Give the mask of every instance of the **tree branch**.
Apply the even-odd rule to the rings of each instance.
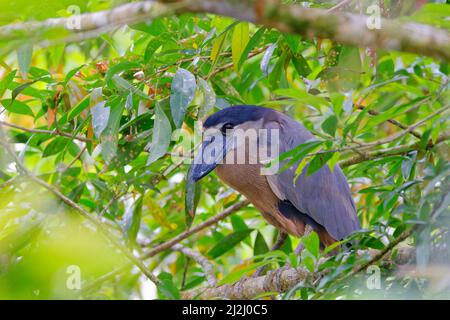
[[[340,167],[346,167],[366,161],[372,160],[388,156],[405,154],[414,150],[420,150],[421,148],[418,143],[411,143],[413,144],[401,145],[392,147],[373,151],[369,153],[361,154],[339,162]],[[441,143],[450,139],[450,131],[445,132],[445,133],[438,137],[435,143],[429,142],[426,148],[428,150]]]
[[[209,299],[217,298],[226,299],[252,299],[263,294],[272,293],[280,293],[288,291],[303,281],[308,280],[314,281],[321,278],[327,271],[312,273],[303,267],[286,269],[282,268],[273,270],[266,275],[257,277],[247,278],[233,284],[227,284],[213,288],[203,288],[187,291],[182,294],[183,299],[196,299],[194,298]],[[404,262],[411,258],[415,253],[414,248],[408,247],[400,248],[400,252],[396,257],[394,262]],[[377,250],[364,250],[357,255],[363,255],[370,254],[371,260],[381,252]],[[324,262],[323,258],[319,263]],[[387,256],[386,253],[382,255]]]
[[[178,251],[182,253],[188,257],[191,258],[199,264],[201,265],[204,271],[207,281],[210,286],[215,286],[217,282],[214,272],[214,267],[212,263],[205,257],[200,254],[200,253],[193,250],[187,247],[183,246],[179,244],[175,244],[172,248],[174,250]]]
[[[183,298],[188,299],[200,298],[205,299],[217,298],[232,299],[251,299],[265,293],[270,292],[280,293],[288,291],[303,281],[309,279],[313,281],[320,279],[323,275],[327,273],[326,269],[321,272],[310,273],[305,267],[286,269],[282,268],[274,270],[264,276],[256,277],[242,280],[233,284],[228,284],[213,288],[203,288],[190,290],[183,293]],[[355,267],[348,273],[344,274],[334,281],[341,281],[352,277],[374,263],[387,258],[389,253],[401,243],[412,235],[415,231],[423,229],[424,225],[416,224],[406,230],[386,245],[384,249],[380,250],[364,250],[357,252],[357,256],[369,255],[370,259]],[[404,263],[411,259],[415,254],[415,247],[401,247],[398,254],[394,258],[393,263]],[[440,208],[444,205],[446,198],[450,191],[446,189],[441,198],[434,207],[430,215],[432,220],[436,219]],[[320,265],[326,259],[322,259],[317,263]],[[312,298],[317,298],[317,294]]]
[[[409,127],[405,125],[394,119],[389,119],[386,121],[404,130],[405,130]],[[421,135],[421,134],[414,130],[411,130],[409,133],[414,136],[420,140],[422,136]],[[381,113],[374,110],[368,110],[368,113],[373,116],[381,115],[379,114]],[[366,108],[363,106],[358,106],[358,109],[363,110]]]
[[[144,1],[125,4],[108,11],[103,11],[83,14],[78,17],[56,18],[35,22],[16,23],[0,27],[0,39],[4,41],[38,41],[45,38],[47,32],[54,29],[63,31],[63,35],[76,35],[68,40],[77,41],[83,32],[89,37],[96,37],[101,33],[107,32],[115,27],[127,24],[134,24],[147,21],[157,17],[190,12],[195,13],[210,13],[227,16],[242,20],[275,28],[283,32],[297,33],[309,37],[315,37],[328,38],[344,44],[362,47],[368,47],[390,51],[402,51],[431,56],[445,60],[450,60],[450,32],[423,24],[404,22],[397,20],[380,19],[380,29],[368,29],[367,24],[369,17],[345,12],[331,12],[327,10],[303,7],[297,4],[283,4],[278,0],[187,0],[183,1],[165,0],[158,1]],[[79,28],[72,27],[75,18],[79,18]]]
[[[213,225],[227,217],[233,213],[249,204],[249,200],[243,200],[229,207],[220,213],[207,220],[200,224],[192,228],[187,230],[175,237],[153,248],[143,255],[143,259],[151,257],[163,251],[172,247],[176,244],[187,238],[191,235],[196,233],[208,227]]]
[[[404,130],[391,135],[385,138],[378,140],[370,142],[364,143],[359,143],[354,146],[345,146],[340,148],[325,150],[321,150],[307,154],[306,156],[311,157],[320,154],[324,154],[333,152],[354,151],[362,150],[375,147],[392,142],[404,136],[417,128],[438,115],[447,111],[450,110],[450,105],[446,105],[443,107],[438,109],[426,117],[422,119],[414,124],[408,127]]]
[[[55,130],[47,130],[39,129],[27,128],[19,125],[6,122],[2,121],[0,121],[0,125],[6,126],[9,127],[30,133],[43,134],[58,136],[64,137],[66,138],[73,139],[85,142],[91,142],[92,140],[88,138],[80,136],[76,136],[69,133],[59,131]]]

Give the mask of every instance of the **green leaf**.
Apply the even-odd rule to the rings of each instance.
[[[294,66],[296,70],[300,76],[307,77],[312,71],[308,64],[308,63],[304,57],[300,54],[297,54],[292,57],[292,61]]]
[[[306,254],[303,251],[302,253],[301,262],[308,270],[308,271],[312,273],[315,272],[315,265],[314,260],[311,256]]]
[[[328,161],[327,163],[329,168],[332,173],[334,169],[340,158],[340,153],[338,152],[334,152],[331,157]]]
[[[153,40],[150,40],[145,50],[144,57],[144,61],[148,62],[148,61],[152,59],[154,54],[163,44],[163,42],[162,41],[151,39]]]
[[[170,106],[173,120],[177,128],[180,127],[184,119],[187,109],[187,108],[192,101],[195,95],[196,89],[196,83],[195,76],[187,70],[179,68],[174,77],[172,83],[171,87]]]
[[[355,120],[346,125],[343,131],[343,136],[348,136],[346,135],[350,132],[353,136],[355,135],[362,120],[368,112],[370,108],[366,107],[359,113]]]
[[[115,97],[108,100],[107,103],[110,107],[110,113],[107,126],[102,133],[102,147],[101,152],[105,161],[108,163],[116,156],[117,148],[117,139],[120,122],[125,105],[120,98]]]
[[[246,229],[248,230],[243,230],[237,231],[223,238],[209,251],[207,255],[211,258],[215,259],[222,255],[233,248],[234,247],[247,237],[254,230],[252,229]]]
[[[135,243],[138,232],[140,228],[141,222],[143,202],[143,196],[141,195],[134,202],[132,207],[127,210],[126,211],[122,219],[122,229],[126,235],[128,240],[132,243]]]
[[[424,5],[410,17],[405,18],[420,23],[436,25],[443,28],[450,29],[450,23],[448,18],[450,15],[450,7],[447,0],[447,3],[428,3]]]
[[[276,43],[274,43],[269,46],[264,53],[262,60],[261,58],[260,67],[262,72],[264,76],[267,76],[269,74],[270,70],[269,71],[270,60],[276,47],[277,47]]]
[[[240,69],[242,65],[247,59],[248,55],[251,51],[254,48],[258,45],[261,39],[264,34],[266,29],[265,27],[260,27],[257,32],[251,37],[242,53],[238,63],[237,65],[237,69]]]
[[[108,123],[110,112],[110,108],[105,106],[107,102],[103,101],[100,101],[91,108],[90,110],[92,117],[92,122],[94,134],[98,139],[106,128]]]
[[[256,255],[254,256],[263,254],[269,251],[269,248],[264,238],[260,232],[258,231],[256,236],[255,241],[253,248],[253,254]]]
[[[210,58],[214,64],[216,63],[223,46],[226,36],[227,33],[225,32],[221,34],[215,39],[214,38],[213,45],[211,51]]]
[[[296,100],[301,103],[312,106],[320,111],[320,107],[323,106],[329,106],[332,104],[328,100],[322,97],[318,96],[312,95],[303,90],[295,89],[278,89],[274,91],[274,93],[280,96],[285,96]]]
[[[13,102],[19,94],[24,90],[33,84],[37,82],[43,80],[41,79],[46,78],[49,76],[44,76],[34,80],[20,85],[13,89],[11,96]]]
[[[134,86],[129,82],[121,77],[117,75],[113,75],[112,79],[114,84],[120,89],[125,92],[131,92],[144,99],[147,100],[150,98],[139,89]]]
[[[199,77],[198,82],[200,89],[203,94],[203,102],[200,107],[197,118],[200,119],[204,118],[212,109],[215,106],[216,102],[216,96],[214,91],[207,81]]]
[[[94,134],[98,139],[106,128],[108,124],[109,118],[109,114],[111,110],[109,107],[106,107],[106,101],[103,100],[103,95],[102,88],[100,87],[92,90],[89,100],[91,106],[92,126],[94,130]]]
[[[362,243],[362,244],[368,247],[369,248],[380,250],[384,249],[385,246],[383,242],[377,238],[370,236],[366,237]]]
[[[313,174],[319,170],[332,158],[333,154],[332,152],[327,152],[325,153],[320,153],[314,156],[310,163],[309,164],[307,170],[307,175],[309,176]]]
[[[13,82],[17,72],[17,70],[13,70],[2,79],[0,81],[0,98],[1,98],[9,87]]]
[[[288,87],[287,81],[286,78],[286,67],[289,62],[290,57],[287,53],[287,52],[283,50],[281,56],[276,61],[272,69],[267,71],[270,73],[269,78],[269,82],[272,88],[287,87]]]
[[[337,129],[338,120],[336,116],[335,115],[331,115],[333,116],[328,117],[322,124],[321,126],[323,131],[331,136],[335,137],[335,133]]]
[[[166,272],[161,272],[158,276],[160,283],[158,286],[158,289],[165,299],[178,300],[180,299],[180,293],[173,281],[172,275]]]
[[[76,117],[83,111],[90,106],[90,96],[87,96],[82,100],[74,107],[68,112],[68,116],[66,120],[71,121]]]
[[[71,70],[67,73],[65,78],[64,81],[64,85],[68,85],[67,84],[77,72],[79,72],[84,66],[85,68],[85,64],[79,66],[78,67]]]
[[[146,132],[142,134],[143,136],[129,142],[125,142],[124,144],[120,144],[117,150],[116,156],[114,158],[111,163],[110,169],[123,167],[125,165],[129,163],[136,158],[143,152],[145,147],[147,144],[147,138],[146,134],[150,133]]]
[[[25,103],[21,101],[17,100],[12,101],[11,99],[5,99],[1,101],[4,108],[9,112],[18,114],[27,115],[34,117],[34,114],[30,107]]]
[[[299,35],[288,33],[283,33],[283,36],[291,51],[294,55],[297,54],[298,49],[301,41],[301,37]]]
[[[60,137],[56,137],[58,138],[53,139],[46,147],[43,152],[42,157],[46,157],[54,155],[58,153],[63,150],[66,146],[68,141],[66,138]]]
[[[155,109],[155,116],[152,140],[145,148],[149,153],[149,156],[147,160],[147,165],[149,165],[161,157],[165,155],[169,147],[171,139],[171,126],[169,120],[164,112],[157,102]]]
[[[17,50],[17,56],[19,67],[19,69],[23,79],[27,79],[28,77],[28,73],[30,69],[31,61],[33,53],[33,45],[30,43],[22,46]]]
[[[249,229],[247,225],[243,219],[240,216],[236,215],[232,215],[230,219],[234,231],[246,230]]]
[[[188,229],[194,220],[197,206],[200,198],[201,192],[201,183],[190,182],[190,179],[186,179],[185,202],[185,211],[186,225]],[[190,174],[188,172],[188,177]]]
[[[107,86],[112,87],[114,86],[113,79],[114,75],[118,75],[120,73],[127,70],[134,69],[138,69],[140,68],[140,64],[135,62],[125,61],[127,62],[122,62],[115,65],[109,68],[105,74],[105,82],[109,85]]]
[[[302,159],[307,155],[317,149],[320,145],[324,143],[324,141],[315,140],[311,140],[299,145],[292,149],[284,153],[279,156],[279,161],[282,161],[289,158],[293,158],[285,164],[282,169],[282,171],[283,171],[288,168],[294,164],[298,161]]]
[[[318,258],[320,253],[320,241],[318,236],[316,232],[312,232],[308,235],[302,238],[302,242],[304,246],[314,257]]]
[[[2,255],[9,254],[13,254],[22,248],[33,242],[33,241],[40,233],[44,227],[44,223],[42,219],[38,219],[34,220],[28,219],[30,221],[24,221],[15,228],[9,227],[11,228],[0,229],[0,254]]]
[[[238,71],[239,62],[244,51],[249,41],[249,26],[247,22],[241,22],[234,27],[232,38],[232,59],[234,66],[235,71]]]

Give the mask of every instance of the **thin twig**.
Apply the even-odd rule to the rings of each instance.
[[[342,0],[342,1],[327,10],[329,14],[330,13],[336,11],[342,7],[346,5],[351,1],[353,0]]]
[[[82,155],[87,148],[87,145],[83,146],[79,153],[76,156],[62,171],[63,174],[65,172],[74,165],[76,161],[80,160]]]
[[[182,253],[188,257],[193,259],[195,261],[200,265],[201,265],[204,271],[207,281],[210,286],[214,286],[217,284],[217,280],[214,273],[214,267],[212,263],[205,257],[198,252],[195,251],[191,249],[180,244],[176,244],[171,248],[174,250],[178,251]]]
[[[379,150],[372,151],[372,152],[359,155],[350,158],[339,162],[340,167],[346,167],[363,162],[376,159],[387,156],[399,155],[404,154],[410,152],[414,150],[420,150],[420,147],[418,143],[411,143],[413,144],[408,144],[396,146]],[[434,143],[428,143],[425,148],[428,150],[441,143],[450,139],[450,130],[437,138]]]
[[[234,66],[234,64],[235,63],[231,62],[218,67],[213,71],[206,77],[205,76],[205,80],[207,80],[213,77],[219,73]],[[253,57],[263,52],[267,49],[268,46],[264,47],[262,47],[255,50],[250,53],[249,54],[247,58],[248,59]]]
[[[31,133],[43,134],[59,136],[63,137],[77,140],[85,142],[91,142],[92,140],[88,138],[80,136],[73,135],[69,133],[59,131],[55,130],[54,131],[50,130],[27,128],[19,125],[6,122],[2,121],[0,121],[0,125],[2,125],[13,128],[23,131]]]
[[[319,154],[323,154],[333,152],[340,152],[354,150],[352,149],[357,148],[360,150],[374,147],[392,142],[400,138],[414,130],[436,116],[450,109],[450,104],[444,107],[437,110],[428,116],[421,120],[410,126],[406,129],[402,131],[389,136],[383,139],[371,142],[365,143],[359,143],[358,146],[349,146],[328,150],[322,150],[315,152],[307,154],[306,156],[311,157]]]
[[[233,213],[249,204],[249,200],[243,200],[229,207],[220,213],[198,225],[192,228],[187,230],[175,237],[155,247],[144,254],[142,258],[145,259],[149,258],[163,251],[172,247],[176,244],[187,238],[192,235],[204,229],[217,223],[227,217]]]
[[[404,130],[408,129],[408,126],[404,125],[398,121],[394,119],[389,119],[386,121]],[[421,135],[421,134],[414,130],[410,130],[412,131],[408,132],[420,140],[422,136]],[[374,110],[370,110],[367,112],[371,115],[376,116],[380,114],[380,113]],[[363,110],[366,108],[363,106],[358,106],[358,109]]]

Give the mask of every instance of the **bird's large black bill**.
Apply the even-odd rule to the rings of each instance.
[[[227,149],[226,142],[226,138],[221,135],[215,135],[213,136],[208,136],[203,143],[193,163],[190,168],[188,175],[188,180],[191,182],[196,182],[203,178],[216,168],[217,165],[222,162]]]

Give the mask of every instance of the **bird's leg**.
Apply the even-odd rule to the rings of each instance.
[[[271,251],[273,251],[277,250],[281,248],[285,242],[288,235],[286,232],[280,231],[277,237],[277,239],[273,246],[272,245]]]
[[[285,242],[288,235],[286,232],[280,231],[279,231],[276,242],[274,244],[271,249],[272,252],[281,248]],[[254,274],[251,276],[256,277],[261,276],[264,271],[266,267],[265,265],[256,270]]]
[[[311,226],[306,224],[304,233],[302,237],[305,237],[309,235],[313,230]],[[303,241],[296,247],[295,251],[294,251],[297,256],[300,255],[300,254],[304,247],[303,245]]]

